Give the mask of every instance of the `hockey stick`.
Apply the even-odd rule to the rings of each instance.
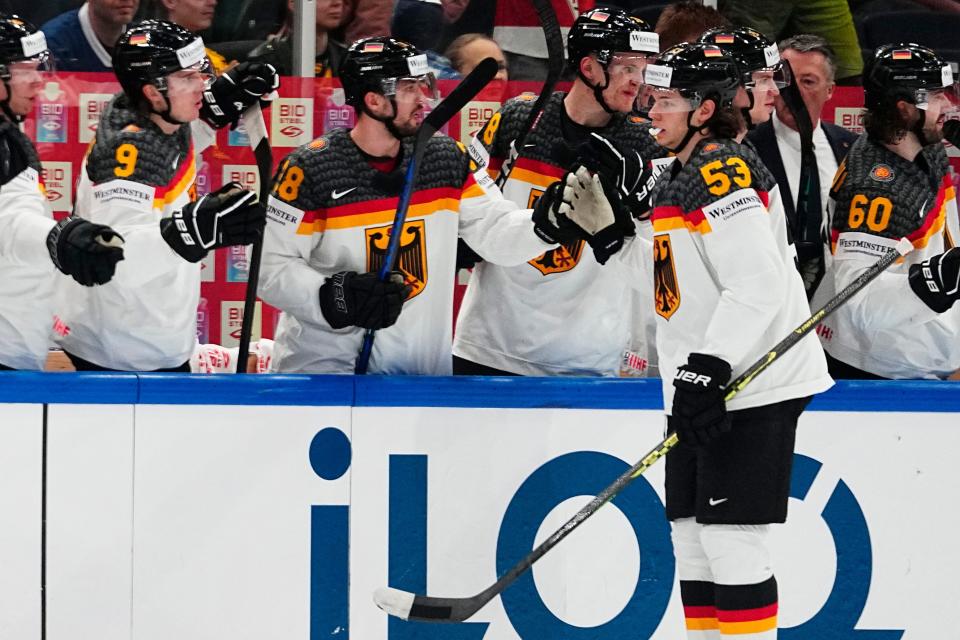
[[[428,622],[460,622],[466,620],[508,587],[538,560],[587,519],[678,444],[678,436],[674,433],[662,441],[638,462],[588,503],[560,528],[517,563],[491,586],[471,597],[451,598],[423,596],[392,588],[380,588],[374,595],[374,602],[389,614],[397,617]],[[911,251],[914,246],[907,240],[902,238],[895,248],[852,282],[739,376],[729,385],[725,400],[729,402],[757,376],[808,334],[826,317],[862,289],[897,260]]]
[[[272,153],[260,104],[255,103],[243,113],[242,118],[256,161],[259,179],[259,203],[266,208],[271,185]],[[248,354],[252,330],[252,325],[255,314],[260,267],[263,245],[263,235],[253,244],[250,257],[238,352],[236,373],[247,373]]]
[[[550,0],[532,0],[545,37],[548,53],[548,71],[543,87],[532,108],[519,134],[513,143],[513,149],[508,161],[504,162],[496,182],[498,187],[502,187],[508,178],[512,169],[523,147],[523,143],[539,117],[543,109],[562,73],[564,64],[564,43],[556,15],[554,11]]]
[[[389,241],[385,257],[378,274],[380,280],[385,281],[394,267],[399,246],[399,242],[411,198],[419,172],[421,160],[429,141],[436,132],[482,90],[491,81],[498,71],[497,62],[492,58],[485,58],[458,85],[443,101],[428,114],[417,133],[414,144],[412,157],[407,168],[405,181],[391,229]],[[360,351],[355,364],[355,374],[362,375],[366,373],[376,330],[368,329],[364,335]]]

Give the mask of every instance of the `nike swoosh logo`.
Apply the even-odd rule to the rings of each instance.
[[[336,200],[342,197],[356,189],[357,187],[352,188],[339,192],[334,190],[331,195],[332,199]]]
[[[710,506],[716,506],[727,501],[729,499],[727,498],[716,499],[710,498],[708,502]]]

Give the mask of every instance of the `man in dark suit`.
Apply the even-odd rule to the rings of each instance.
[[[800,269],[809,297],[823,274],[822,243],[820,239],[820,227],[833,177],[857,135],[841,127],[821,121],[821,114],[834,89],[835,60],[833,51],[824,39],[813,35],[798,35],[781,42],[779,46],[782,58],[789,61],[793,72],[793,81],[809,116],[809,123],[802,113],[798,119],[788,106],[789,96],[777,97],[775,112],[771,120],[758,126],[746,136],[777,181],[783,198],[789,231],[797,247]]]

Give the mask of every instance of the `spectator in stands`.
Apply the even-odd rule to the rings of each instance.
[[[839,84],[858,84],[863,68],[860,45],[847,0],[794,0],[782,2],[770,2],[766,0],[719,0],[719,8],[722,14],[736,24],[755,28],[771,39],[780,40],[795,34],[809,33],[821,36],[828,42],[835,52],[837,61],[837,76]]]
[[[438,50],[446,18],[446,11],[442,5],[433,0],[398,0],[391,25],[391,33],[393,37],[412,44],[426,54],[429,67],[437,79],[458,79],[461,75],[455,71],[449,60],[439,53]]]
[[[330,37],[332,32],[342,23],[344,5],[343,0],[316,0],[316,17],[315,21],[316,41],[315,75],[319,78],[326,78],[338,76],[340,63],[346,51],[346,46]],[[249,53],[248,59],[272,64],[280,75],[293,75],[293,63],[292,39],[294,0],[287,0],[285,18],[282,28],[277,33],[273,34],[262,44]]]
[[[513,0],[496,0],[493,36],[505,53],[513,80],[542,82],[545,78],[548,70],[547,49],[536,11],[532,3]],[[568,2],[555,0],[553,4],[560,29],[570,29],[578,15]]]
[[[139,0],[88,0],[78,9],[63,13],[44,24],[41,28],[45,35],[58,69],[66,71],[110,72],[112,68],[111,59],[114,46],[126,27],[133,19],[139,7]]]
[[[507,63],[503,52],[495,40],[483,34],[475,33],[460,35],[451,43],[445,54],[453,67],[458,73],[464,76],[468,74],[485,58],[492,57],[497,61],[499,68],[495,80],[507,81],[509,77]]]
[[[776,109],[772,119],[756,127],[747,137],[780,186],[788,225],[798,251],[801,271],[808,294],[812,293],[823,274],[820,228],[827,202],[831,183],[840,163],[857,136],[845,129],[821,120],[824,105],[833,94],[836,63],[833,51],[824,38],[813,35],[797,35],[780,43],[781,56],[790,63],[794,77],[793,81],[809,116],[811,126],[813,154],[807,156],[810,186],[807,197],[799,199],[802,163],[801,134],[795,117],[781,95],[776,99]],[[798,203],[803,210],[798,212]]]
[[[345,0],[345,12],[344,34],[343,41],[349,44],[363,38],[390,35],[391,31],[390,26],[392,17],[394,13],[394,0]]]
[[[708,29],[727,26],[729,22],[714,8],[705,6],[700,2],[693,0],[684,0],[669,5],[662,11],[655,26],[655,31],[659,34],[661,51],[683,42],[695,42]]]
[[[200,32],[209,28],[213,22],[215,10],[217,5],[217,0],[160,0],[167,20],[181,26],[194,33]],[[229,65],[230,61],[226,60],[221,54],[207,47],[207,56],[213,67],[214,72],[219,76]]]

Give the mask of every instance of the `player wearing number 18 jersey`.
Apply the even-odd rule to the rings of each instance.
[[[412,136],[419,128],[430,100],[437,97],[424,55],[411,45],[395,39],[378,37],[359,41],[350,47],[340,71],[348,102],[359,113],[354,130],[337,129],[296,150],[281,163],[269,203],[261,282],[261,298],[283,311],[276,334],[272,370],[284,372],[352,373],[365,329],[378,329],[369,366],[370,373],[448,375],[451,371],[452,312],[457,236],[462,236],[488,260],[519,265],[554,246],[534,235],[530,212],[504,199],[488,175],[476,169],[463,147],[446,136],[436,135],[428,142],[399,243],[395,272],[387,282],[380,282],[376,274],[383,264],[404,175],[413,151]]]

